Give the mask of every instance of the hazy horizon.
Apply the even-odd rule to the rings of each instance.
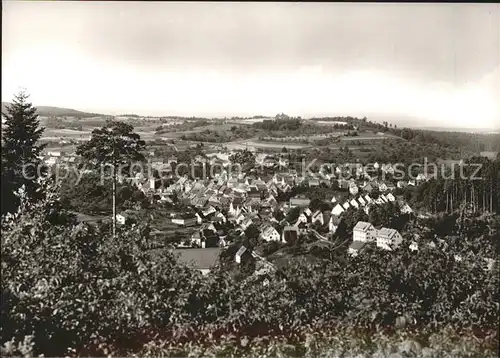
[[[38,105],[70,108],[82,111],[117,115],[128,113],[156,116],[170,115],[219,117],[232,116],[274,115],[281,112],[296,116],[357,116],[399,118],[403,121],[421,122],[421,126],[498,129],[500,125],[500,4],[486,4],[260,3],[3,2],[2,27],[2,101],[10,102],[13,94],[23,87],[30,93],[32,102]]]

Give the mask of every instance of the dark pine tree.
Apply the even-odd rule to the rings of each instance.
[[[2,149],[1,153],[2,161],[2,172],[1,176],[2,204],[1,208],[2,214],[15,212],[20,202],[14,192],[24,185],[27,197],[34,198],[37,186],[37,180],[40,175],[44,175],[44,170],[42,170],[40,156],[45,145],[38,143],[44,130],[40,125],[37,114],[37,110],[28,100],[29,96],[26,92],[22,91],[14,96],[13,103],[6,106],[6,111],[2,113],[3,120],[2,131]]]

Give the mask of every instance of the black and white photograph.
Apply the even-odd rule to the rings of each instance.
[[[497,357],[499,352],[500,152],[500,7],[499,3],[87,1],[6,1],[2,1],[1,247],[1,287],[0,352],[2,357],[240,357],[436,358]]]

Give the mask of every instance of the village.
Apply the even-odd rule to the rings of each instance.
[[[327,241],[332,240],[341,222],[343,213],[350,208],[363,210],[368,214],[374,206],[395,205],[406,215],[414,212],[401,196],[394,195],[395,189],[407,186],[416,186],[427,179],[421,173],[416,180],[403,181],[379,180],[376,173],[393,174],[394,169],[391,165],[374,163],[372,173],[360,166],[345,164],[328,170],[325,165],[316,173],[299,173],[294,169],[290,169],[286,155],[259,153],[255,156],[255,167],[265,169],[260,173],[253,169],[248,172],[230,173],[231,153],[218,152],[204,158],[197,156],[195,161],[212,165],[219,164],[223,169],[209,179],[193,179],[185,175],[166,187],[159,186],[161,180],[140,175],[130,180],[156,203],[169,203],[183,211],[170,212],[170,222],[180,228],[190,228],[193,232],[188,240],[183,240],[177,244],[177,252],[196,268],[206,273],[214,263],[220,251],[231,244],[233,236],[244,236],[247,229],[252,225],[258,229],[258,240],[264,242],[293,242],[303,235],[313,234],[318,240]],[[401,234],[394,229],[384,228],[377,230],[369,223],[360,222],[354,227],[349,252],[354,255],[368,242],[376,242],[377,246],[390,250],[402,242]],[[325,201],[321,208],[311,208],[311,199],[303,194],[293,195],[296,188],[322,189],[335,187],[339,190]],[[155,170],[169,172],[171,164],[176,162],[177,157],[171,156],[167,161],[159,160],[151,162]],[[131,213],[123,212],[117,215],[117,223],[126,225]],[[241,247],[234,257],[235,262],[241,262],[243,253],[252,251],[249,247]],[[353,175],[351,179],[344,179],[350,171]],[[203,259],[209,255],[214,261]],[[295,212],[292,219],[288,214]]]
[[[201,167],[208,166],[220,168],[214,173],[197,178],[187,173],[181,176],[173,170],[178,163],[178,157],[173,154],[164,159],[156,157],[154,151],[150,151],[150,174],[139,173],[132,177],[118,176],[119,183],[127,182],[141,191],[150,201],[153,212],[158,212],[163,224],[153,230],[152,234],[156,237],[160,247],[171,246],[181,261],[206,275],[218,262],[222,251],[238,245],[231,259],[235,265],[240,265],[250,258],[258,263],[254,271],[258,275],[276,270],[275,265],[267,260],[259,248],[260,244],[273,243],[286,246],[301,241],[305,237],[326,245],[335,246],[341,241],[337,231],[342,225],[347,211],[362,211],[368,217],[373,208],[395,207],[403,215],[425,217],[426,213],[418,212],[409,205],[401,194],[401,188],[422,186],[432,175],[420,172],[414,179],[394,180],[396,165],[384,163],[374,163],[369,166],[348,163],[336,165],[321,164],[318,171],[300,171],[291,162],[287,153],[252,153],[253,163],[246,163],[244,170],[234,170],[236,156],[242,150],[228,150],[192,156],[192,165]],[[366,246],[372,245],[384,250],[391,250],[402,244],[403,236],[398,230],[388,227],[376,227],[373,223],[359,220],[352,228],[347,237],[344,231],[342,239],[350,243],[347,252],[353,257],[361,253]],[[144,220],[145,214],[138,208],[117,213],[116,221],[119,226],[127,227]],[[76,155],[65,155],[59,152],[49,152],[44,158],[47,165],[61,164],[70,165],[77,160]],[[418,236],[409,245],[409,250],[418,251]],[[159,208],[169,206],[168,215]]]

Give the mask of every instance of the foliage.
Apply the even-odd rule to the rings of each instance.
[[[171,132],[186,131],[192,130],[196,128],[206,126],[210,124],[209,120],[208,120],[204,118],[197,118],[199,119],[194,119],[186,121],[182,123],[178,124],[163,126],[163,125],[156,128],[156,134],[162,134]]]
[[[45,145],[38,143],[45,128],[40,128],[40,124],[38,119],[37,110],[28,100],[29,96],[26,92],[22,91],[14,97],[13,103],[6,106],[6,113],[2,112],[2,116],[5,121],[2,126],[2,172],[1,176],[2,194],[2,214],[15,212],[19,203],[14,192],[23,186],[29,196],[33,196],[38,186],[37,179],[45,173],[41,165],[40,156]]]
[[[133,127],[123,122],[108,120],[104,126],[93,130],[90,140],[78,146],[76,154],[81,156],[86,160],[92,163],[100,165],[104,164],[125,165],[129,164],[134,161],[145,161],[144,156],[142,152],[145,148],[145,143],[137,133],[133,132]]]
[[[246,150],[242,150],[238,151],[230,156],[230,158],[229,158],[232,163],[236,163],[241,165],[242,166],[246,166],[253,165],[255,162],[255,156],[251,151],[244,149]]]
[[[407,243],[391,252],[370,248],[358,256],[342,261],[333,259],[297,260],[269,276],[267,286],[253,275],[234,275],[217,267],[210,275],[204,276],[177,263],[170,249],[152,250],[149,227],[140,225],[119,232],[115,240],[109,233],[109,228],[56,220],[60,211],[57,196],[51,194],[42,202],[24,205],[18,214],[2,223],[2,323],[1,342],[22,342],[25,336],[34,335],[33,353],[49,356],[76,355],[101,356],[157,355],[216,354],[249,356],[264,354],[273,355],[330,356],[342,352],[346,354],[373,353],[390,348],[417,356],[425,349],[431,349],[431,353],[448,352],[452,357],[467,353],[454,350],[460,349],[478,356],[493,355],[498,344],[498,266],[489,272],[480,257],[470,254],[457,261],[455,255],[469,249],[458,246],[459,242],[450,241],[445,251],[421,245],[418,252],[409,251]],[[491,234],[494,252],[498,252],[498,231]],[[499,226],[489,225],[492,231]]]
[[[486,158],[478,157],[473,157],[465,161],[463,166],[455,166],[443,174],[441,170],[433,179],[420,185],[416,191],[411,192],[410,199],[410,203],[415,204],[419,204],[429,211],[434,212],[451,212],[458,209],[464,204],[466,208],[476,212],[498,212],[500,208],[500,160],[496,160],[492,161]]]
[[[290,209],[286,216],[286,222],[287,220],[290,224],[294,224],[297,220],[299,216],[301,211],[299,207],[294,207]]]
[[[369,222],[378,227],[386,227],[395,229],[400,231],[404,228],[406,224],[410,219],[409,214],[403,214],[398,204],[393,202],[389,202],[382,205],[375,205],[370,208],[369,215]]]
[[[352,234],[352,231],[354,227],[357,223],[359,221],[369,221],[368,216],[363,209],[364,208],[356,209],[353,207],[349,207],[348,209],[341,214],[342,221],[345,223],[345,229],[349,236]]]
[[[95,172],[83,173],[76,173],[72,170],[67,172],[60,171],[61,176],[60,181],[59,192],[62,200],[69,209],[86,214],[99,214],[112,212],[112,188],[111,179],[107,178],[101,178],[100,174]],[[146,208],[149,204],[149,200],[141,190],[136,186],[128,182],[121,183],[123,184],[118,183],[116,189],[116,202],[118,210],[133,209],[137,204],[139,208]]]
[[[180,139],[184,140],[206,142],[219,143],[223,143],[237,140],[242,139],[247,139],[253,137],[257,132],[253,127],[249,126],[232,126],[230,130],[214,130],[206,129],[200,132],[188,133],[182,135]]]

